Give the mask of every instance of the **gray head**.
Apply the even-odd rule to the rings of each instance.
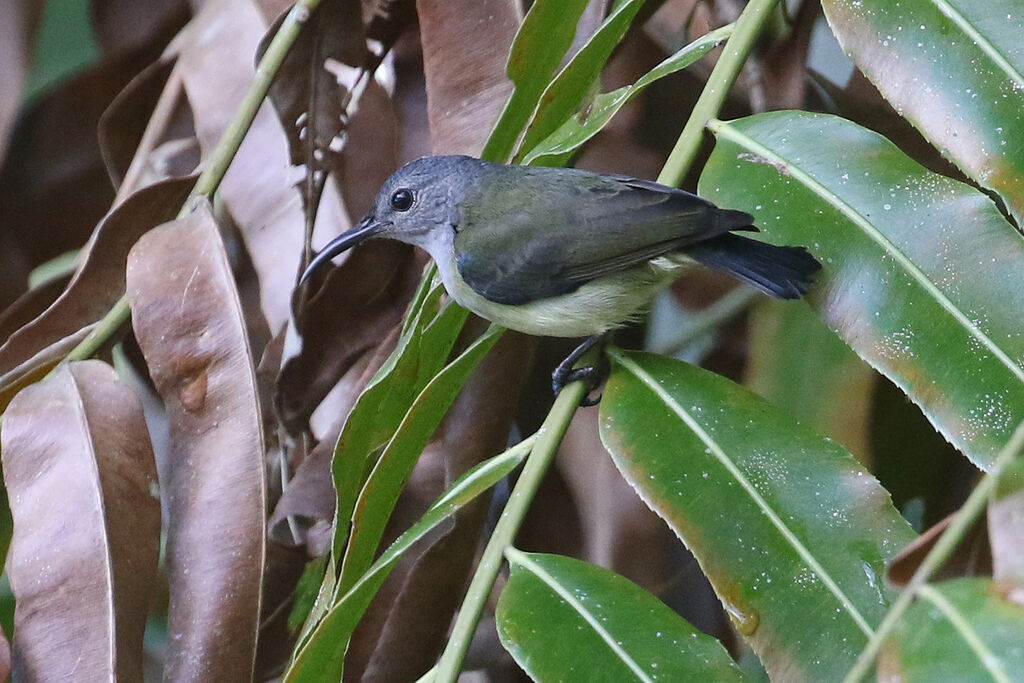
[[[430,251],[438,239],[440,230],[447,230],[458,223],[457,204],[466,183],[471,181],[485,163],[467,156],[430,156],[408,163],[389,177],[378,193],[370,211],[356,226],[333,239],[311,262],[300,280],[305,280],[315,271],[336,256],[366,240],[378,237],[390,238],[422,247]]]

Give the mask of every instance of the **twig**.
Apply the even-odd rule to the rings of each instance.
[[[321,0],[299,0],[290,10],[256,68],[254,80],[210,156],[188,199],[179,211],[178,218],[183,218],[191,213],[197,197],[211,197],[216,191],[253,121],[285,57],[298,36],[301,29]],[[96,326],[66,357],[67,361],[83,360],[90,357],[118,331],[130,318],[130,308],[126,295],[122,296]]]
[[[562,389],[537,435],[537,440],[512,491],[508,501],[485,548],[453,627],[449,640],[436,668],[433,680],[437,683],[452,683],[457,679],[482,611],[501,566],[505,548],[512,544],[529,507],[586,390],[585,382],[575,381]],[[585,357],[592,363],[592,353]]]
[[[705,124],[717,115],[740,71],[764,23],[780,0],[751,0],[743,10],[736,22],[734,32],[725,45],[722,54],[714,68],[658,179],[659,183],[676,186],[681,183],[692,164],[702,142]]]
[[[997,457],[992,467],[976,486],[949,525],[927,555],[879,625],[845,678],[843,683],[858,683],[866,676],[885,639],[897,624],[913,601],[916,595],[929,579],[946,561],[985,508],[1003,472],[1024,448],[1024,422],[1020,423]]]

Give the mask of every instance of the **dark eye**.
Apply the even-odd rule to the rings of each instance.
[[[395,191],[390,198],[390,206],[397,211],[406,211],[410,209],[414,202],[414,196],[411,190],[403,188]]]

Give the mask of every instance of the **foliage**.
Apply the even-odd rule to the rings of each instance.
[[[857,680],[872,675],[910,680],[1022,678],[1024,369],[1021,140],[1024,136],[1024,15],[1012,0],[681,1],[353,0],[91,1],[90,24],[59,21],[61,5],[19,0],[0,29],[0,258],[0,392],[3,481],[0,540],[5,562],[0,673],[19,679],[141,679],[153,665],[175,680],[454,680],[470,663],[492,679],[586,680]],[[548,376],[565,345],[490,328],[447,299],[433,269],[407,247],[370,243],[308,286],[295,283],[315,248],[359,219],[381,182],[401,163],[426,153],[470,153],[496,161],[575,166],[686,185],[720,205],[751,212],[766,242],[806,245],[824,265],[805,302],[768,303],[700,271],[688,274],[656,305],[651,330],[670,328],[672,357],[608,346],[610,374],[599,409],[579,409],[581,384],[551,397]],[[50,84],[54,34],[85,40],[78,72]]]

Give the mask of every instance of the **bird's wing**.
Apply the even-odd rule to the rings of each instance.
[[[563,171],[516,179],[516,191],[505,193],[495,202],[477,196],[468,204],[479,209],[464,212],[454,243],[458,270],[464,280],[478,294],[497,303],[515,305],[572,292],[585,283],[726,232],[750,227],[752,217],[741,212],[725,211],[692,194],[624,176],[568,175]],[[510,195],[517,198],[514,206],[497,206]]]

